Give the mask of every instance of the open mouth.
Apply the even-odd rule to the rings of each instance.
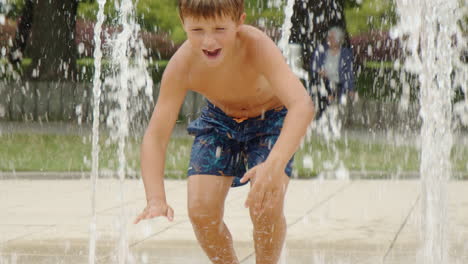
[[[220,54],[221,50],[221,48],[213,50],[212,51],[204,50],[203,51],[206,56],[210,58],[215,58]]]

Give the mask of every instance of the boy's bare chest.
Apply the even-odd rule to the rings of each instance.
[[[262,76],[255,78],[244,77],[240,75],[232,74],[232,76],[226,76],[223,78],[211,78],[208,80],[199,81],[194,85],[192,90],[203,95],[214,104],[219,107],[228,115],[233,117],[242,118],[259,116],[266,111],[282,105],[281,101],[276,97],[272,90],[268,81]]]
[[[271,98],[273,95],[269,83],[265,77],[261,75],[257,75],[247,72],[240,72],[236,73],[234,72],[229,74],[224,74],[217,76],[204,76],[203,79],[200,75],[191,85],[192,90],[202,94],[210,100],[219,102],[224,104],[245,106],[243,105],[254,105],[259,103],[263,103],[264,99]]]

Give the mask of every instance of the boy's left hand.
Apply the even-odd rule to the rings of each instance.
[[[268,164],[268,162],[264,162],[254,167],[244,174],[240,182],[244,183],[251,179],[253,183],[244,206],[248,208],[253,208],[255,212],[262,214],[266,208],[270,209],[276,206],[282,199],[285,194],[289,179],[285,174],[283,168],[282,170],[277,168],[272,164]]]

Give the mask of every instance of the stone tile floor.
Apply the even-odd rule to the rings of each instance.
[[[285,213],[288,225],[288,233],[281,264],[319,264],[380,263],[405,264],[422,263],[422,250],[420,181],[414,180],[292,180],[288,190]],[[89,180],[0,180],[0,263],[88,263],[91,211],[91,189]],[[144,206],[144,193],[141,181],[127,179],[122,187],[118,180],[100,179],[97,188],[97,234],[96,263],[118,263],[118,242],[123,228],[128,246],[129,256],[125,263],[210,263],[196,242],[186,211],[186,181],[167,180],[166,185],[168,200],[175,210],[175,222],[169,222],[165,219],[156,219],[133,225],[132,220]],[[468,181],[452,181],[449,185],[448,221],[447,232],[450,264],[468,263]],[[232,188],[226,202],[225,220],[233,235],[238,256],[243,264],[255,263],[251,232],[252,228],[247,210],[243,206],[249,187]]]

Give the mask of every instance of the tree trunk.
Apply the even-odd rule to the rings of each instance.
[[[35,2],[33,23],[31,29],[31,40],[25,52],[32,58],[32,63],[29,69],[26,73],[29,79],[45,81],[58,81],[62,80],[75,81],[77,77],[76,74],[76,46],[74,40],[77,8],[78,4],[78,0],[34,0]]]
[[[290,43],[298,43],[302,45],[303,57],[303,65],[305,70],[309,71],[309,61],[314,50],[317,46],[325,41],[327,32],[332,26],[340,26],[346,34],[344,46],[349,46],[349,37],[346,28],[346,23],[344,13],[344,0],[323,0],[319,1],[309,0],[295,0],[294,9],[294,13],[291,20],[293,25],[291,32]]]

